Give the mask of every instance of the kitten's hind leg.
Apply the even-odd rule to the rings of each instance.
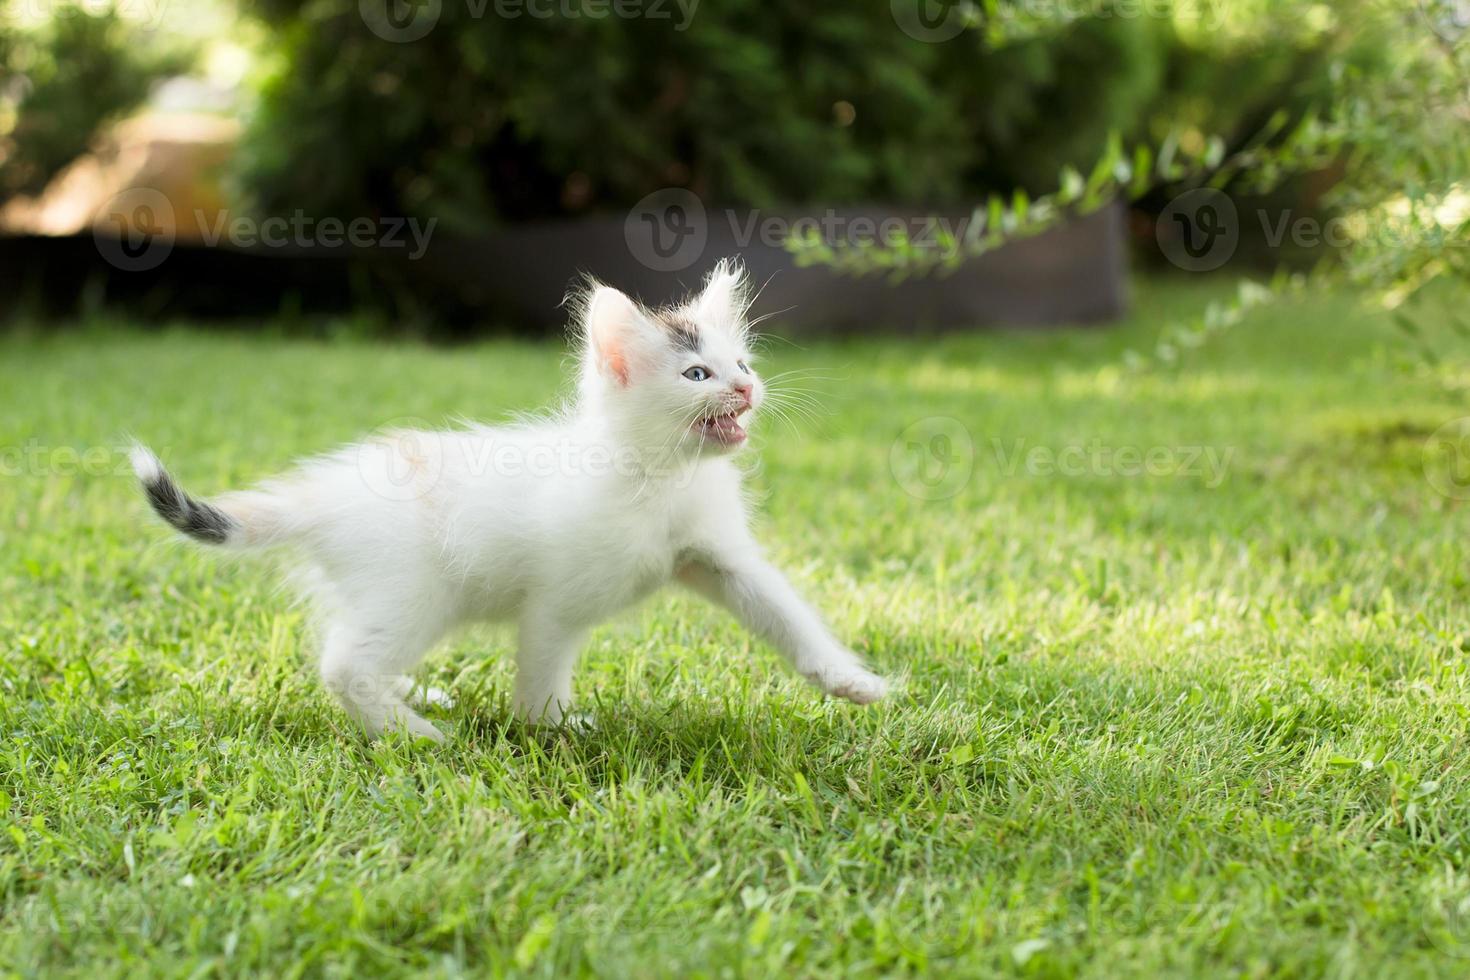
[[[514,702],[514,708],[518,717],[533,724],[560,725],[568,718],[572,701],[571,679],[574,666],[587,634],[584,628],[562,626],[549,616],[537,613],[525,616],[520,624]]]
[[[346,622],[336,622],[328,627],[322,654],[321,673],[326,686],[336,695],[348,713],[374,738],[391,730],[406,732],[438,742],[444,741],[442,733],[413,710],[406,701],[413,689],[413,682],[407,674],[423,656],[429,644],[424,637],[411,637],[402,629],[369,628]]]

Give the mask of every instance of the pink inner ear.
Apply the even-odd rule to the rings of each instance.
[[[609,371],[616,377],[620,384],[626,387],[629,382],[627,361],[620,349],[607,351],[604,355],[604,361]]]
[[[600,366],[626,388],[630,380],[629,345],[635,343],[634,336],[639,327],[641,315],[635,304],[622,293],[609,287],[599,287],[593,295],[589,311],[587,328],[600,362]]]

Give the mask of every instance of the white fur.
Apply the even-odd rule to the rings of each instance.
[[[307,590],[323,616],[322,677],[354,717],[374,736],[393,727],[438,740],[441,734],[409,706],[412,670],[449,629],[473,620],[513,621],[520,629],[514,709],[530,722],[562,723],[572,703],[572,670],[589,629],[675,579],[722,605],[784,654],[798,672],[827,693],[864,705],[883,697],[887,685],[829,633],[819,618],[765,559],[751,534],[732,447],[708,440],[690,421],[742,403],[736,385],[745,385],[756,408],[764,389],[748,366],[744,282],[737,268],[722,265],[692,302],[672,310],[646,311],[610,287],[592,285],[580,306],[583,366],[576,403],[554,419],[511,426],[392,434],[304,463],[293,473],[213,502],[241,526],[227,543],[246,547],[293,543],[307,558]],[[697,326],[699,354],[681,350],[664,324],[683,321]],[[133,459],[145,480],[163,473],[155,457],[143,449]],[[697,363],[715,374],[709,381],[690,381],[683,372]]]
[[[157,481],[164,472],[164,468],[156,455],[147,447],[140,445],[133,445],[130,451],[130,463],[139,480],[145,484],[150,484]]]

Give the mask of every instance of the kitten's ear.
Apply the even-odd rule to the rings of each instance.
[[[626,386],[629,382],[630,371],[647,351],[649,339],[655,329],[638,305],[617,289],[606,286],[597,286],[588,298],[584,326],[587,342],[587,356],[593,359],[598,371]]]
[[[718,263],[708,276],[703,290],[694,303],[698,322],[737,329],[742,322],[749,304],[746,276],[739,261],[726,259]]]

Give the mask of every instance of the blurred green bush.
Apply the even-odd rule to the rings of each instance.
[[[594,16],[577,0],[561,0],[548,17],[493,0],[437,2],[437,24],[421,39],[397,44],[373,33],[359,0],[237,0],[240,11],[266,27],[260,67],[248,96],[251,123],[237,160],[239,203],[264,213],[399,214],[437,217],[444,228],[473,233],[503,221],[623,209],[654,190],[679,185],[722,205],[762,207],[888,203],[930,208],[969,207],[992,191],[1054,191],[1064,166],[1088,171],[1112,133],[1157,147],[1169,134],[1222,135],[1230,148],[1242,144],[1282,107],[1295,114],[1330,98],[1330,67],[1343,53],[1342,32],[1303,24],[1312,3],[1278,3],[1248,31],[1205,31],[1162,1],[1122,6],[1096,0],[1082,19],[1044,18],[1010,37],[982,27],[939,44],[917,41],[897,25],[890,3],[772,5],[753,0],[658,6],[661,17]],[[0,16],[0,196],[34,192],[88,146],[99,127],[141,103],[155,79],[184,67],[185,59],[101,4],[65,4],[39,23]],[[20,8],[24,0],[0,0],[0,14]]]
[[[680,185],[720,204],[762,206],[880,202],[932,207],[970,204],[992,190],[1051,191],[1064,165],[1086,169],[1098,157],[1110,132],[1151,140],[1161,120],[1240,140],[1283,105],[1300,109],[1324,88],[1327,39],[1321,32],[1265,32],[1226,44],[1206,34],[1184,38],[1171,17],[1098,16],[1060,23],[1006,44],[974,29],[944,43],[921,43],[897,28],[889,3],[853,4],[829,0],[795,6],[740,0],[701,4],[681,31],[679,8],[667,3],[672,19],[496,16],[496,5],[443,2],[434,29],[412,43],[388,43],[368,29],[357,0],[258,0],[249,8],[271,26],[274,58],[242,156],[243,187],[258,209],[279,214],[299,207],[334,214],[399,213],[438,217],[445,227],[470,233],[501,221],[624,208],[656,189]]]
[[[94,4],[59,5],[55,15],[32,23],[14,16],[16,9],[36,6],[7,0],[0,11],[0,115],[0,198],[39,192],[54,175],[89,147],[99,128],[142,103],[155,80],[185,69],[189,58],[179,50],[153,43],[142,29],[121,19],[113,8]]]

